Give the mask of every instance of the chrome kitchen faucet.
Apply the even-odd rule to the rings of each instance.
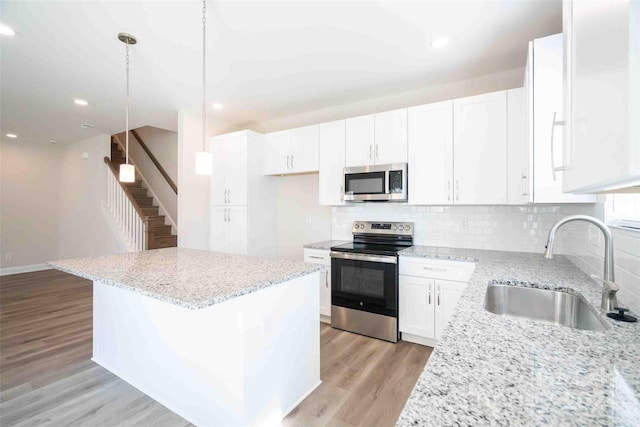
[[[548,240],[544,254],[545,258],[553,258],[552,251],[556,233],[561,226],[572,221],[585,221],[595,225],[603,232],[605,239],[604,270],[602,297],[601,308],[606,311],[613,311],[617,304],[617,299],[616,294],[620,287],[615,283],[613,241],[610,229],[606,224],[596,218],[585,215],[573,215],[564,218],[557,222],[551,229],[549,233]]]

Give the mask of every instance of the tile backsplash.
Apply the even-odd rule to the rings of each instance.
[[[350,240],[352,223],[356,220],[383,221],[410,221],[415,223],[414,243],[420,245],[543,253],[550,228],[560,219],[568,215],[577,214],[588,214],[593,211],[593,204],[517,206],[414,206],[395,204],[360,204],[342,207],[334,207],[332,213],[332,239]],[[563,239],[557,239],[556,253],[563,253]]]

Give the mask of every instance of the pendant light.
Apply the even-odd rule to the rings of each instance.
[[[212,154],[206,150],[206,0],[203,0],[202,14],[203,36],[202,44],[203,48],[202,53],[202,151],[196,152],[195,157],[195,171],[197,175],[212,175]]]
[[[133,35],[125,33],[118,33],[118,39],[126,44],[126,96],[125,119],[125,126],[126,128],[125,133],[126,147],[125,154],[126,152],[125,163],[120,165],[119,172],[119,182],[135,182],[135,166],[128,163],[129,133],[129,46],[137,44],[137,39]]]

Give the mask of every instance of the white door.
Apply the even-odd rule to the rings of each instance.
[[[212,160],[213,164],[212,175],[210,181],[210,204],[217,206],[223,205],[226,203],[227,175],[227,160],[228,155],[227,150],[227,137],[226,135],[215,137],[210,139],[210,148],[212,155]]]
[[[343,205],[343,193],[344,177],[343,173],[345,164],[345,120],[319,124],[319,205]]]
[[[220,252],[228,252],[228,224],[227,220],[228,216],[227,213],[229,209],[228,207],[216,207],[212,206],[210,209],[210,244],[209,246],[211,251]]]
[[[375,115],[374,152],[375,164],[407,163],[407,109],[400,109],[376,114]]]
[[[506,163],[507,159],[506,140],[506,92],[502,91],[488,94],[454,100],[454,204],[506,204],[507,200],[506,194],[507,190],[506,180],[507,172]]]
[[[527,161],[527,147],[525,123],[525,97],[523,88],[512,89],[507,91],[507,204],[525,204],[531,201],[528,183],[528,177],[529,173]]]
[[[248,245],[248,225],[247,206],[234,206],[229,208],[228,217],[229,238],[228,251],[229,253],[243,255],[247,255]]]
[[[595,202],[595,196],[587,195],[574,195],[563,192],[563,169],[565,162],[563,148],[563,124],[564,119],[563,110],[563,40],[562,33],[533,40],[533,127],[534,203],[543,203]]]
[[[291,130],[287,130],[283,131],[270,133],[265,136],[264,151],[264,175],[270,175],[283,174],[288,173],[291,168],[290,166],[291,146]]]
[[[399,331],[433,339],[435,335],[434,316],[435,296],[434,283],[433,279],[418,277],[399,275],[399,305],[398,309],[399,317]]]
[[[293,129],[291,132],[291,157],[290,161],[292,172],[300,173],[305,172],[313,172],[318,171],[319,164],[318,160],[319,154],[319,125],[315,125]]]
[[[248,157],[247,148],[247,136],[246,132],[240,132],[230,135],[227,139],[226,145],[228,154],[227,159],[227,176],[226,180],[227,184],[227,205],[247,205],[247,175],[248,177],[247,162]]]
[[[408,149],[409,165],[408,169],[409,203],[421,205],[433,205],[452,204],[453,186],[453,101],[446,101],[410,108],[408,112]]]
[[[347,167],[358,166],[364,166],[374,164],[374,155],[373,151],[375,143],[374,136],[375,129],[374,126],[374,115],[367,115],[346,120],[346,158],[345,162]]]
[[[435,318],[435,339],[440,339],[441,336],[448,323],[463,292],[467,285],[466,283],[457,282],[442,280],[435,280],[436,295]]]

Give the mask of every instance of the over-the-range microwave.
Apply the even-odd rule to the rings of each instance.
[[[360,202],[408,202],[407,175],[408,163],[396,163],[394,164],[375,165],[358,167],[348,167],[344,168],[344,190],[343,197],[345,201]]]

